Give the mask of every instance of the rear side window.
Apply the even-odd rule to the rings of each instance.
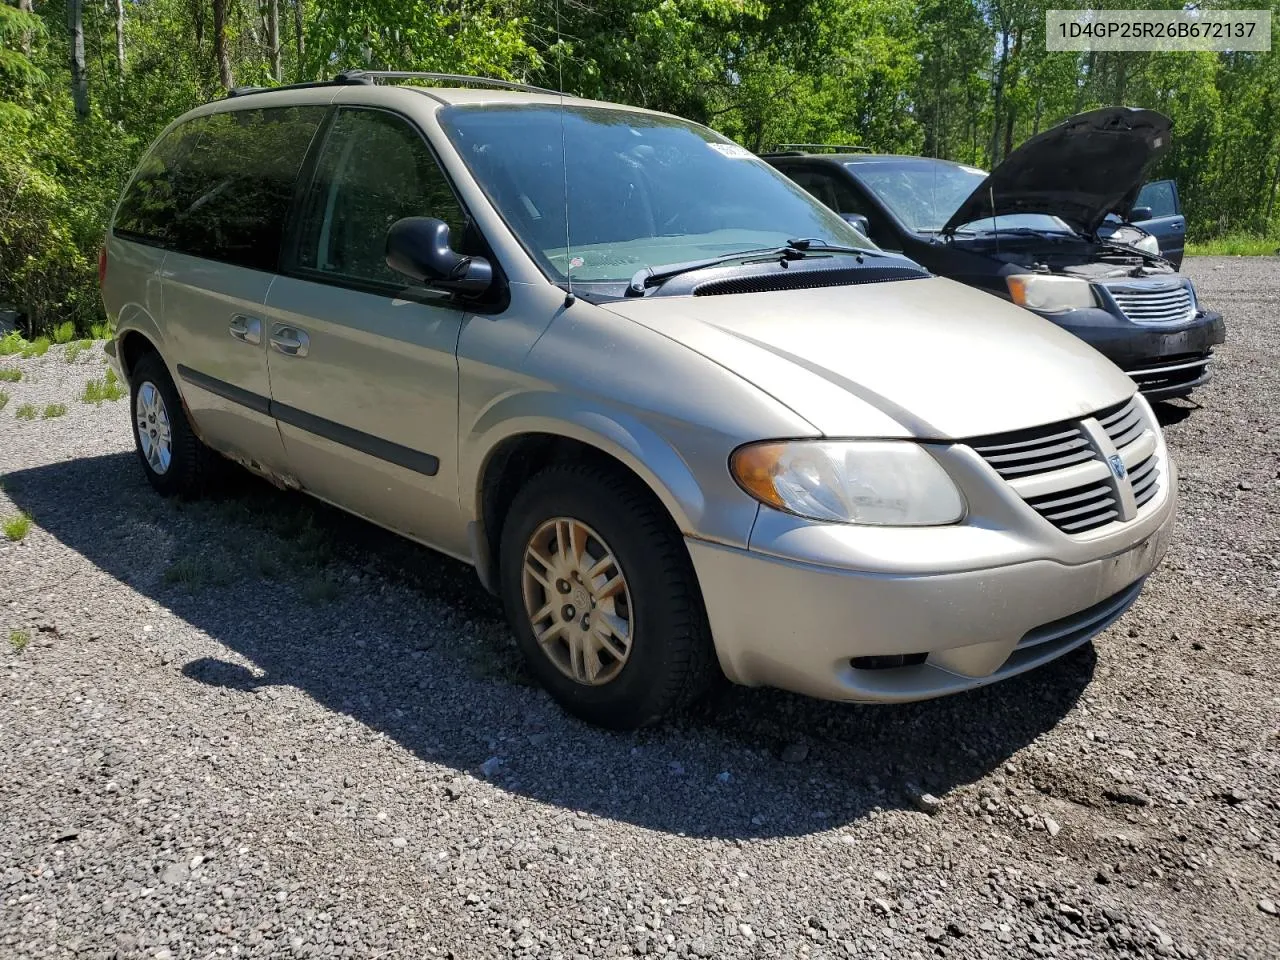
[[[1146,206],[1151,209],[1153,217],[1173,216],[1177,214],[1177,201],[1172,181],[1165,180],[1148,183],[1141,189],[1134,206]]]
[[[167,247],[172,244],[177,215],[188,206],[191,198],[180,196],[177,171],[200,139],[201,125],[198,119],[183,124],[169,132],[144,159],[120,203],[112,230],[121,237]]]
[[[428,216],[444,220],[451,228],[451,246],[463,252],[469,247],[464,213],[450,185],[420,133],[405,120],[385,111],[355,108],[340,110],[326,137],[301,212],[296,259],[299,268],[358,285],[387,285],[404,288],[406,279],[385,265],[386,232],[398,219],[413,216]]]
[[[160,244],[183,253],[260,270],[276,270],[286,217],[297,175],[310,144],[325,114],[324,106],[225,112],[196,118],[171,133],[153,153],[124,198],[114,227],[118,234]]]

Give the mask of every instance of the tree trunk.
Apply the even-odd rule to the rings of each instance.
[[[24,56],[30,57],[32,39],[30,31],[23,31],[20,38],[20,47]],[[34,13],[32,0],[18,0],[17,6],[20,11],[30,14]]]
[[[279,83],[283,81],[282,69],[279,12],[279,0],[269,0],[268,13],[268,42],[270,49],[270,59],[272,74],[275,81]]]
[[[76,115],[79,120],[85,120],[89,115],[89,102],[83,26],[83,0],[68,0],[68,20],[71,36],[71,56],[70,60],[71,80],[71,90]]]
[[[213,14],[213,46],[214,58],[220,81],[224,88],[230,90],[234,85],[234,78],[226,38],[227,17],[229,0],[212,0]]]
[[[123,75],[126,67],[125,46],[125,19],[124,0],[115,0],[115,29],[117,62],[119,73]]]
[[[305,65],[304,4],[304,0],[295,0],[294,8],[295,39],[297,59],[296,72],[299,80],[305,80],[307,76]]]
[[[1005,77],[1009,56],[1009,43],[1010,39],[1008,26],[1001,22],[1001,51],[996,76],[994,91],[992,129],[990,144],[989,168],[994,168],[998,163],[998,152],[1000,140],[1001,116],[1001,110],[1003,103]]]

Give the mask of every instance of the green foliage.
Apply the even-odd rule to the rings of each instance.
[[[9,646],[14,653],[20,655],[28,646],[30,639],[28,631],[17,629],[10,629],[8,638]]]
[[[38,410],[36,406],[30,403],[25,403],[16,408],[15,415],[18,419],[27,420],[33,420],[37,417]]]
[[[87,382],[80,399],[85,403],[91,403],[98,407],[105,401],[115,401],[124,397],[126,392],[113,371],[108,369],[104,377],[92,379]]]
[[[0,368],[0,382],[16,382],[21,380],[22,376],[22,370],[15,368]]]
[[[115,201],[147,146],[172,119],[197,104],[224,95],[224,82],[259,84],[322,78],[349,67],[434,70],[504,77],[666,111],[708,123],[755,150],[794,141],[859,143],[880,151],[925,153],[989,167],[1028,137],[1081,110],[1116,102],[1151,107],[1174,117],[1173,146],[1153,174],[1178,180],[1192,241],[1231,235],[1280,236],[1280,57],[1273,53],[1048,53],[1044,44],[1044,4],[1020,0],[590,0],[474,0],[465,4],[402,3],[397,0],[281,0],[279,51],[268,49],[267,5],[216,1],[227,14],[221,38],[215,32],[212,1],[141,0],[124,4],[124,59],[116,62],[114,4],[83,4],[89,113],[78,118],[72,104],[66,4],[43,3],[35,16],[0,1],[0,306],[22,312],[28,339],[43,333],[69,344],[80,330],[98,340],[109,337],[97,288],[96,259]],[[1167,0],[1125,0],[1130,7],[1168,7]],[[22,351],[8,337],[0,340],[0,355]],[[1263,3],[1280,15],[1280,0]]]
[[[15,330],[0,338],[0,356],[7,356],[20,353],[26,344],[25,339]]]
[[[1185,251],[1187,255],[1200,256],[1265,256],[1280,255],[1280,234],[1269,238],[1245,234],[1231,234],[1214,239],[1188,243]]]
[[[82,339],[68,345],[64,353],[64,360],[68,363],[74,363],[82,353],[92,348],[93,341],[88,339]]]
[[[0,524],[0,530],[9,541],[16,542],[23,540],[29,532],[33,522],[31,516],[25,513],[20,513],[14,516],[8,517]]]
[[[57,403],[59,404],[49,404],[44,407],[42,414],[42,419],[51,419],[63,416],[67,413],[67,408],[65,404]]]
[[[51,344],[47,337],[41,336],[32,341],[24,343],[21,349],[21,356],[25,359],[30,359],[36,357],[44,356],[47,352]]]

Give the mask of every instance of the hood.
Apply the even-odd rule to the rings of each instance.
[[[1021,308],[952,280],[935,278],[791,291],[677,298],[657,297],[607,302],[603,308],[653,329],[731,370],[795,411],[825,436],[958,439],[1047,424],[1092,413],[1130,397],[1136,390],[1130,378],[1080,339]]]
[[[1150,164],[1169,147],[1171,120],[1158,112],[1130,107],[1109,107],[1080,114],[1025,142],[997,166],[954,213],[942,230],[947,233],[973,220],[1019,213],[1036,213],[1057,216],[1091,236],[1111,211],[1125,217],[1132,208]]]

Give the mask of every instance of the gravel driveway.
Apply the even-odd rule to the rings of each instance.
[[[1180,527],[1169,557],[1134,609],[1090,648],[996,687],[931,703],[891,707],[838,706],[770,691],[728,690],[708,713],[632,736],[600,732],[566,718],[522,673],[494,602],[466,568],[304,500],[244,479],[212,502],[168,503],[152,494],[132,453],[126,401],[81,402],[85,381],[104,372],[100,351],[0,362],[23,372],[0,416],[0,521],[24,510],[35,519],[29,534],[0,548],[0,957],[594,957],[660,954],[707,957],[1280,957],[1280,441],[1280,259],[1188,260],[1204,300],[1225,312],[1229,331],[1214,381],[1191,404],[1161,405],[1183,480]],[[68,412],[42,420],[44,406],[61,402]],[[33,421],[14,415],[27,402],[38,406]]]

